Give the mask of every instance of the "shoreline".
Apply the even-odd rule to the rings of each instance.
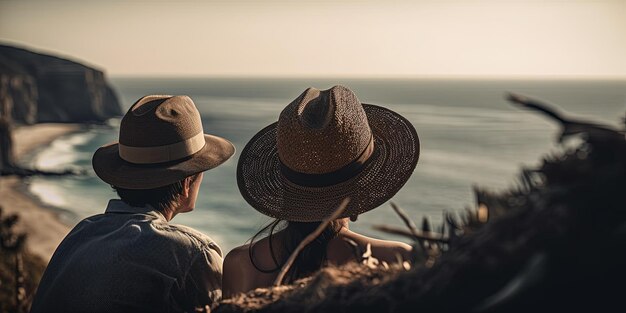
[[[70,225],[63,222],[59,212],[49,207],[28,191],[28,178],[22,178],[14,176],[0,177],[0,204],[3,208],[5,214],[16,214],[20,217],[16,226],[16,230],[27,234],[27,247],[29,251],[41,257],[47,264],[56,248],[71,229]],[[39,149],[48,145],[58,138],[78,132],[83,129],[83,124],[63,124],[44,123],[35,125],[19,126],[13,129],[14,153],[15,159],[22,165],[34,155]]]

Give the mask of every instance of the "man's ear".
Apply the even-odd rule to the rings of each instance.
[[[187,177],[183,180],[182,189],[182,194],[184,197],[188,197],[189,195],[190,190],[191,182],[192,177]]]

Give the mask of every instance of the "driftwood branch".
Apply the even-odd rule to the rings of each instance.
[[[513,93],[509,93],[505,96],[507,100],[522,107],[535,110],[541,112],[546,115],[558,121],[563,124],[571,122],[564,117],[554,109],[547,104],[535,99],[532,99],[522,95]]]
[[[392,208],[398,215],[410,231],[413,236],[413,237],[418,238],[418,231],[416,226],[413,222],[403,210],[397,205],[394,202],[390,202]]]
[[[621,140],[625,132],[606,125],[602,125],[591,122],[577,120],[565,117],[550,105],[544,102],[521,95],[513,93],[508,93],[506,96],[507,100],[521,107],[537,111],[557,121],[561,125],[562,129],[560,137],[560,141],[565,137],[575,134],[584,133],[591,138],[597,140],[605,141],[610,139],[615,140]]]
[[[286,274],[289,270],[293,264],[295,260],[299,254],[304,248],[318,237],[326,228],[330,223],[338,218],[345,210],[350,200],[349,198],[345,198],[331,216],[330,216],[323,221],[314,232],[310,233],[294,250],[282,268],[275,280],[274,286],[280,286]]]

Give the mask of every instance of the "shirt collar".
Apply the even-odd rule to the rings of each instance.
[[[129,205],[121,200],[117,199],[110,199],[105,212],[106,213],[127,213],[134,214],[151,213],[157,216],[157,217],[165,219],[162,213],[155,209],[151,205],[147,205],[144,207],[136,207]]]

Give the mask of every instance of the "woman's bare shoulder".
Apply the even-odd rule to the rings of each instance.
[[[255,262],[253,265],[251,258],[251,244],[244,244],[233,249],[228,253],[224,259],[224,276],[228,278],[232,274],[236,274],[239,278],[240,276],[249,277],[254,276],[258,272],[255,267],[259,262],[255,257]],[[258,243],[255,243],[253,247],[254,251],[256,251],[260,248]]]
[[[240,266],[252,269],[256,272],[256,267],[263,269],[270,269],[276,267],[276,265],[270,255],[270,247],[268,237],[265,237],[251,244],[245,244],[237,247],[230,251],[223,262],[232,262]],[[254,265],[252,262],[252,256],[254,259]]]
[[[236,247],[230,251],[228,253],[224,259],[224,260],[225,265],[227,262],[231,263],[235,263],[239,264],[243,262],[247,259],[248,255],[248,251],[250,246],[250,244],[245,244],[240,246]]]
[[[248,274],[241,271],[246,272],[247,264],[248,263],[246,259],[247,251],[246,244],[235,248],[228,252],[224,259],[223,264],[223,282],[235,278],[239,279],[240,276],[245,276]]]
[[[229,298],[235,294],[249,290],[248,285],[249,284],[248,279],[252,274],[252,268],[249,261],[248,252],[249,245],[247,244],[232,249],[224,258],[223,269],[222,286],[223,298]]]
[[[267,257],[269,253],[261,253],[265,248],[269,252],[268,240],[264,238],[252,244],[252,252],[250,243],[232,249],[227,255],[224,260],[222,285],[224,298],[228,298],[235,294],[242,292],[246,292],[255,288],[269,286],[273,280],[274,273],[262,273],[258,269],[275,269],[277,265],[273,262],[271,257]],[[254,258],[254,263],[251,259]]]

